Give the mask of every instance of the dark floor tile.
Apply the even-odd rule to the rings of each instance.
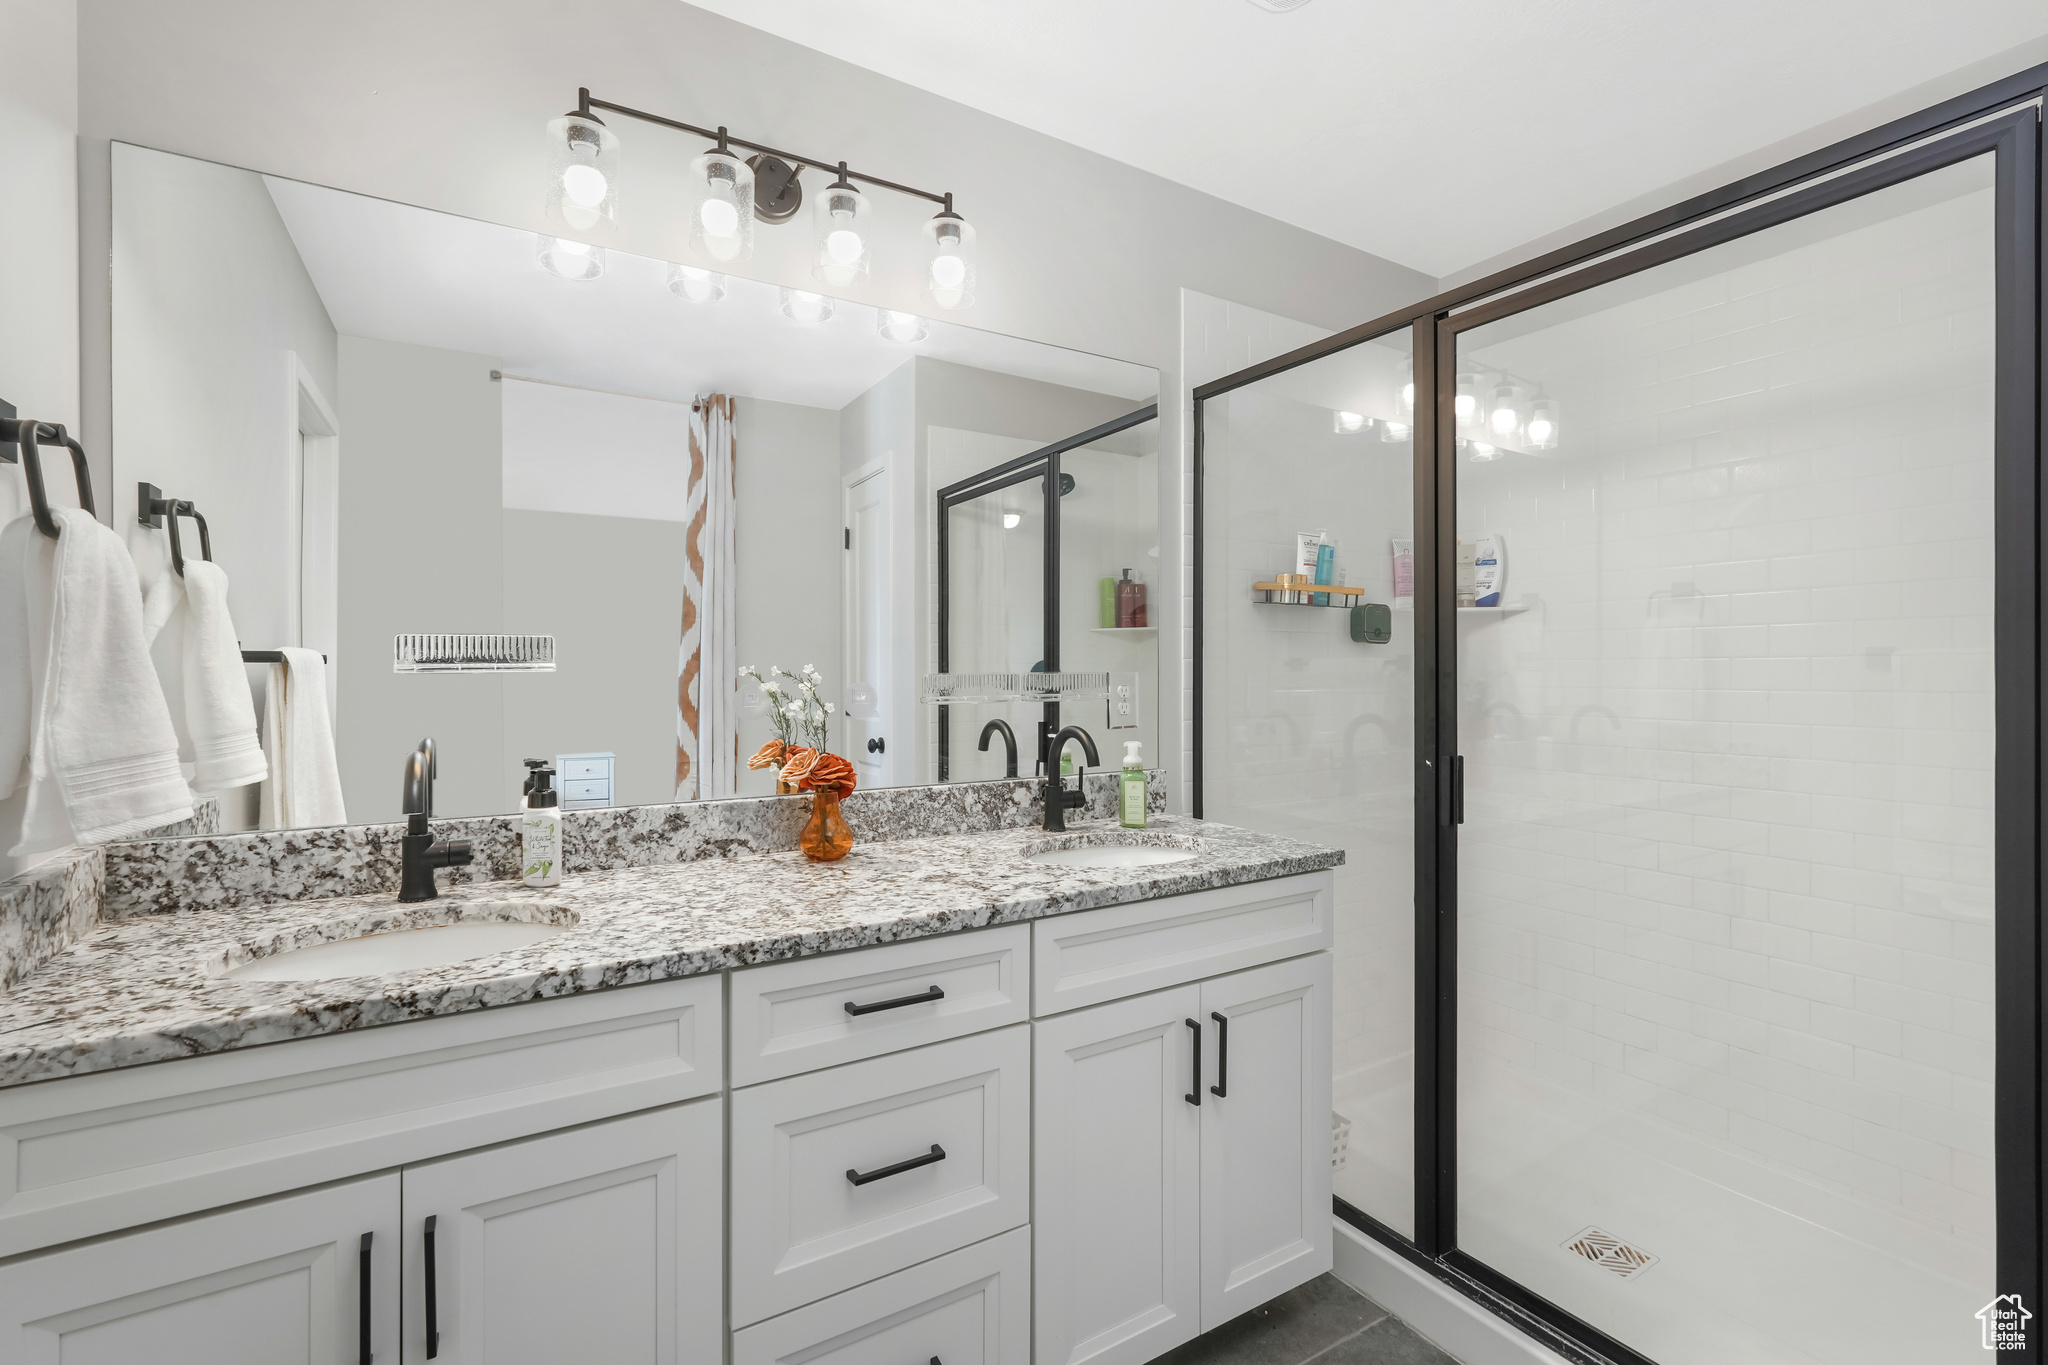
[[[1384,1309],[1327,1273],[1157,1358],[1151,1365],[1299,1365],[1387,1317]]]
[[[1339,1343],[1315,1359],[1313,1365],[1460,1365],[1455,1359],[1396,1318],[1386,1317],[1367,1329]]]

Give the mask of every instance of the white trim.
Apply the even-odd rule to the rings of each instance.
[[[338,610],[339,588],[339,421],[334,409],[298,353],[286,351],[286,424],[282,433],[287,481],[286,525],[294,529],[288,549],[296,591],[290,592],[287,607],[287,640],[259,646],[270,649],[287,643],[317,650],[329,656],[327,680],[330,726],[338,716]],[[303,438],[303,460],[293,458],[294,441]]]
[[[1340,1219],[1333,1219],[1335,1227],[1333,1273],[1339,1280],[1362,1293],[1466,1365],[1571,1365],[1567,1360]]]

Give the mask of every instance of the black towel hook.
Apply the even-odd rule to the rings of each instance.
[[[66,446],[71,454],[81,509],[96,517],[89,470],[82,446],[69,435],[62,424],[43,423],[30,419],[12,420],[12,405],[0,404],[6,411],[0,414],[0,462],[23,464],[33,516],[39,531],[53,539],[59,538],[60,528],[49,504],[41,467],[38,442],[45,441]]]
[[[186,572],[178,523],[180,517],[191,517],[196,523],[200,533],[202,559],[211,562],[210,535],[206,521],[191,501],[166,499],[155,485],[144,482],[138,484],[138,523],[156,529],[164,529],[167,517],[173,568],[181,577]]]

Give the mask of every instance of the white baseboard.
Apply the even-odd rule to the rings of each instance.
[[[1334,1274],[1341,1281],[1369,1297],[1465,1365],[1570,1365],[1564,1358],[1340,1219],[1335,1221]]]

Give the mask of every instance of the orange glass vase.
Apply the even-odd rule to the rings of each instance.
[[[836,861],[846,856],[854,843],[854,833],[841,814],[839,796],[820,791],[813,794],[813,809],[809,820],[800,835],[800,847],[807,857],[816,861]]]

